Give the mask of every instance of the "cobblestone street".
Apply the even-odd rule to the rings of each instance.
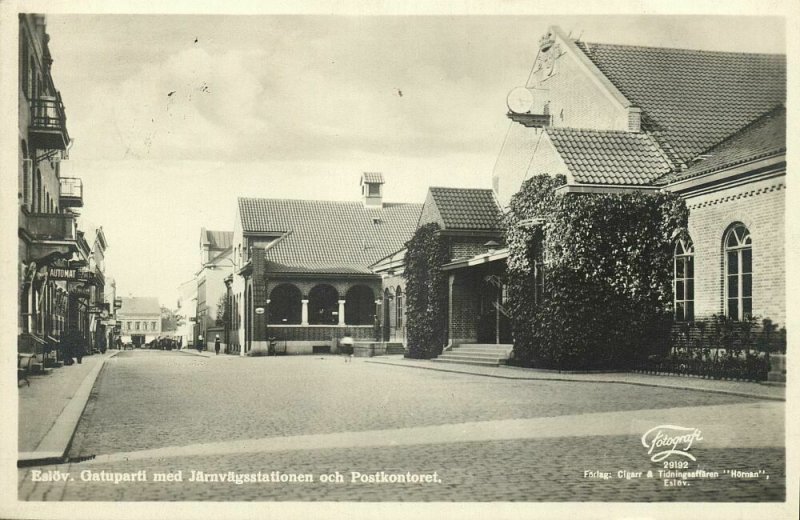
[[[110,359],[101,373],[75,435],[68,464],[19,470],[20,500],[117,501],[164,500],[397,501],[783,501],[785,496],[783,403],[693,391],[614,384],[554,381],[519,381],[395,367],[326,356],[264,358],[202,357],[173,352],[131,351]],[[689,450],[696,461],[674,455],[656,464],[642,445],[642,434],[661,423],[702,429],[704,438]],[[351,472],[364,474],[437,474],[433,483],[364,483]],[[236,482],[257,474],[310,475],[310,482]],[[145,470],[147,482],[91,481],[94,475],[132,474]],[[34,482],[36,471],[69,472],[66,482]],[[720,472],[718,478],[658,474],[666,470]],[[322,482],[326,475],[341,474],[341,482]],[[159,472],[179,481],[154,481]],[[198,483],[199,472],[211,476]]]

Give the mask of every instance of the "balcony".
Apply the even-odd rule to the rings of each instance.
[[[70,207],[83,207],[83,190],[82,179],[78,178],[62,177],[60,180],[60,188],[59,203],[61,208]]]
[[[69,257],[75,252],[79,252],[79,238],[76,223],[76,216],[68,214],[55,214],[31,213],[20,207],[19,218],[19,234],[28,244],[28,258],[32,260],[40,260],[55,254],[65,257]]]
[[[31,142],[36,148],[54,150],[66,150],[70,141],[66,126],[66,117],[59,93],[56,97],[44,96],[31,100],[31,115],[30,134]]]

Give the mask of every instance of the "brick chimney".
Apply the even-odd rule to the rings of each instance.
[[[376,172],[363,172],[361,179],[362,200],[365,207],[369,208],[382,209],[382,188],[384,181],[382,173]]]

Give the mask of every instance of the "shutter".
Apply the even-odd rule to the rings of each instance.
[[[23,159],[23,196],[22,203],[24,208],[28,211],[32,211],[32,205],[33,199],[32,190],[33,168],[33,161],[30,159]]]

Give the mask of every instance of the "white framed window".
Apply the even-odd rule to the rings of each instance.
[[[728,230],[724,238],[724,262],[725,282],[724,286],[725,300],[725,314],[731,319],[740,320],[752,315],[752,287],[753,281],[752,258],[752,242],[749,231],[743,224],[737,223]]]
[[[679,238],[676,242],[674,252],[674,279],[673,283],[674,303],[674,316],[676,321],[692,321],[694,318],[694,250],[692,240],[686,235]]]

